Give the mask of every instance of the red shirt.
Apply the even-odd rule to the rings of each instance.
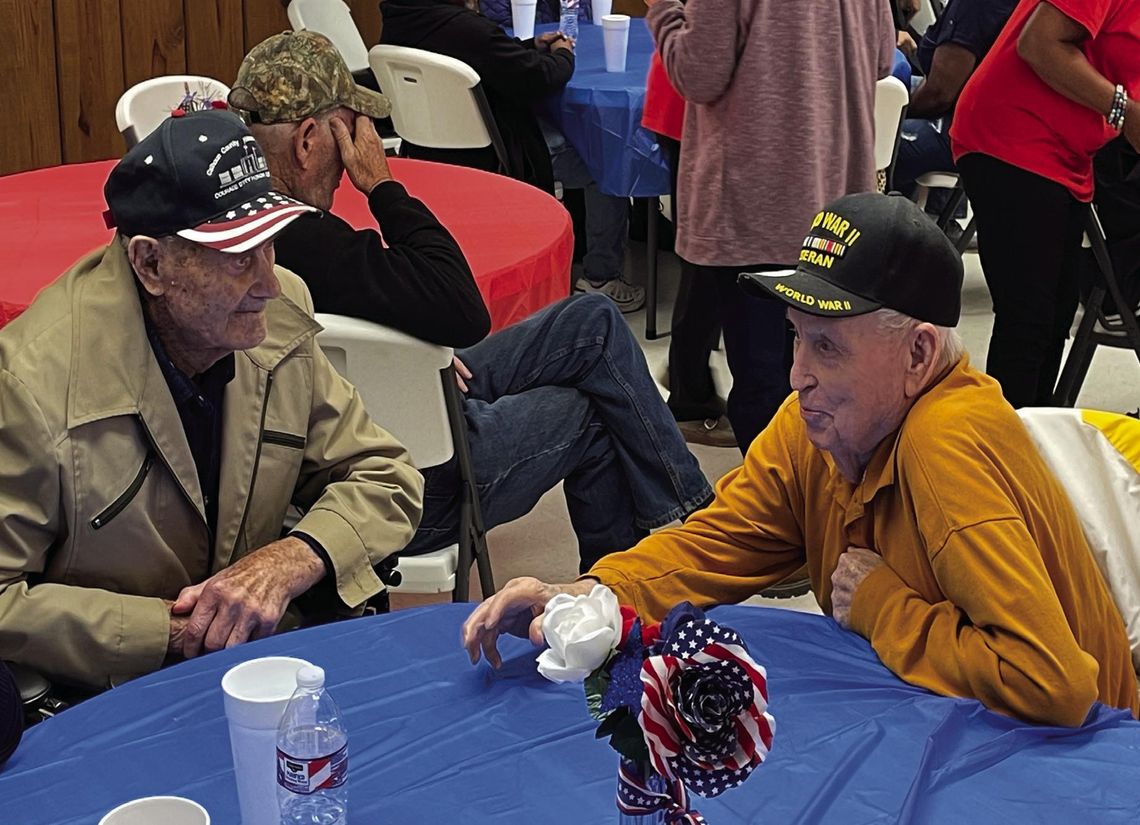
[[[1093,200],[1092,156],[1116,134],[1102,114],[1066,98],[1046,84],[1017,53],[1017,40],[1039,0],[1021,0],[991,51],[968,82],[958,101],[950,134],[955,160],[973,151],[982,153],[1061,184],[1082,202]],[[1130,97],[1140,97],[1140,0],[1048,0],[1057,9],[1084,27],[1090,34],[1081,49],[1093,67],[1114,84],[1123,84]]]
[[[648,74],[645,100],[641,125],[651,131],[681,141],[684,119],[685,101],[674,88],[668,77],[658,52],[654,50]]]

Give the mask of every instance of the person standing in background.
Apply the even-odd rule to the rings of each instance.
[[[1132,97],[1140,94],[1140,4],[1132,0],[1022,0],[982,65],[971,78],[959,98],[951,134],[953,153],[975,213],[981,262],[993,302],[995,318],[986,363],[987,372],[998,380],[1008,401],[1015,407],[1051,404],[1064,346],[1078,302],[1077,262],[1084,226],[1085,205],[1093,199],[1093,155],[1121,132],[1134,147],[1140,148],[1140,107]]]
[[[692,265],[681,258],[681,279],[673,308],[668,356],[667,387],[669,391],[668,405],[686,441],[720,447],[736,446],[736,439],[726,415],[724,402],[717,393],[709,361],[720,335],[719,314],[715,291],[705,282],[702,289]],[[670,82],[659,53],[654,51],[647,77],[642,126],[655,133],[669,161],[671,174],[672,211],[675,219],[678,212],[677,179],[684,120],[685,102]]]
[[[782,302],[739,292],[735,283],[739,272],[784,268],[799,261],[804,230],[819,206],[843,194],[875,190],[873,107],[876,81],[892,72],[896,33],[888,0],[804,4],[791,15],[785,3],[768,0],[649,0],[647,22],[669,78],[686,103],[678,186],[677,254],[694,266],[694,279],[715,294],[733,384],[726,411],[742,453],[764,427],[789,393],[790,350]]]

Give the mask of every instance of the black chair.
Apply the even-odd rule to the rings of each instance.
[[[1105,233],[1095,206],[1090,204],[1087,208],[1085,234],[1096,263],[1091,290],[1084,302],[1084,312],[1067,359],[1064,364],[1054,395],[1055,406],[1073,407],[1075,403],[1097,347],[1131,348],[1140,361],[1140,327],[1133,302],[1127,300],[1113,263]],[[1106,312],[1106,300],[1110,300],[1115,313]]]

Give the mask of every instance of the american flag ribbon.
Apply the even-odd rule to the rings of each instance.
[[[751,658],[738,634],[706,618],[686,622],[664,643],[660,655],[646,657],[641,670],[643,693],[638,717],[654,770],[671,781],[679,782],[700,796],[713,797],[742,783],[770,752],[776,722],[768,712],[766,671]],[[674,690],[682,671],[699,667],[718,684],[719,691],[732,702],[736,714],[718,731],[694,730],[681,713]]]
[[[650,814],[657,811],[664,811],[667,825],[707,825],[707,821],[699,812],[690,810],[687,791],[682,781],[663,779],[665,791],[651,789],[645,772],[635,762],[622,758],[619,765],[617,799],[617,806],[623,814],[634,816]]]

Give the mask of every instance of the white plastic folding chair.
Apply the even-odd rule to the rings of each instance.
[[[117,127],[123,135],[129,149],[151,132],[174,110],[195,111],[210,108],[215,101],[225,102],[230,90],[224,83],[209,77],[192,75],[173,75],[157,77],[143,81],[131,87],[118,100],[115,111]]]
[[[1123,619],[1130,642],[1134,667],[1140,670],[1140,421],[1116,414],[1066,408],[1023,408],[1018,412],[1045,462],[1060,482],[1074,508],[1090,548]]]
[[[493,146],[502,171],[508,168],[505,146],[494,119],[476,71],[460,60],[418,49],[381,44],[369,50],[369,62],[381,88],[392,104],[391,116],[396,133],[404,140],[419,146],[438,149],[474,149]]]
[[[874,119],[875,134],[873,150],[875,169],[883,175],[882,186],[883,191],[890,191],[902,124],[909,101],[909,93],[905,85],[895,77],[889,76],[877,81],[875,90]]]
[[[401,580],[389,588],[400,593],[432,593],[453,592],[453,601],[467,600],[471,564],[476,563],[484,598],[494,593],[494,585],[485,539],[485,531],[467,445],[466,427],[452,361],[453,349],[429,344],[397,331],[368,321],[331,314],[317,313],[316,318],[323,328],[317,341],[335,368],[356,386],[371,417],[404,444],[418,468],[439,466],[456,457],[462,488],[462,496],[458,544],[418,556],[400,556],[395,567]]]
[[[926,209],[930,189],[951,189],[951,194],[941,211],[937,221],[939,228],[946,231],[965,198],[964,187],[957,172],[936,172],[924,173],[917,178],[914,198],[919,208]],[[975,218],[971,215],[968,222],[955,244],[960,254],[967,248],[976,231]]]
[[[307,29],[325,35],[339,51],[351,72],[355,73],[369,68],[368,50],[352,16],[349,6],[342,0],[290,0],[287,10],[288,19],[295,30]]]

